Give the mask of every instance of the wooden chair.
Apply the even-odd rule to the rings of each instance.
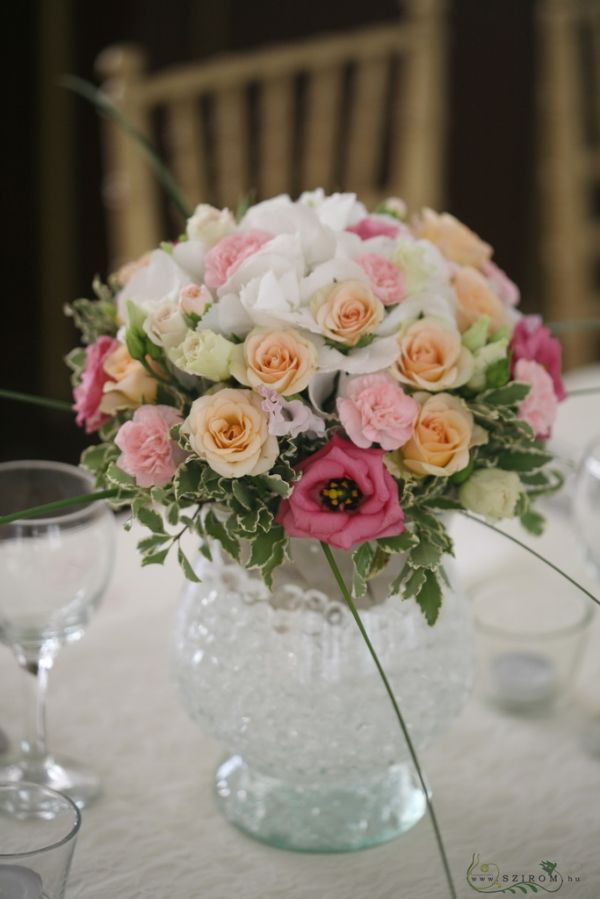
[[[540,211],[541,287],[546,315],[551,319],[600,319],[600,3],[596,0],[540,0],[537,10],[539,64],[537,101],[538,109],[538,166]],[[598,331],[579,331],[564,336],[565,361],[568,365],[583,364],[599,358]]]
[[[391,194],[403,196],[412,208],[440,203],[444,108],[442,89],[444,79],[443,0],[411,0],[406,21],[203,61],[146,74],[144,53],[136,46],[113,46],[104,51],[97,62],[104,89],[120,110],[159,146],[191,209],[200,201],[236,208],[239,200],[253,190],[258,198],[322,186],[327,190],[352,189],[371,205]],[[113,266],[140,255],[183,224],[167,227],[155,177],[133,141],[108,120],[104,126],[106,172],[104,191]]]

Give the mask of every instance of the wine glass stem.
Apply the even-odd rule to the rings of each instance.
[[[26,656],[20,656],[19,661],[25,673],[24,688],[26,692],[24,706],[25,721],[21,749],[23,756],[32,761],[42,761],[48,756],[46,737],[46,697],[49,672],[53,662],[49,659],[41,657],[34,658]]]

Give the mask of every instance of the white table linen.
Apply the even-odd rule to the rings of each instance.
[[[104,602],[82,641],[61,651],[51,680],[48,710],[52,748],[87,762],[103,775],[103,796],[85,813],[67,894],[68,899],[442,899],[447,893],[429,821],[425,818],[407,835],[385,846],[347,855],[303,855],[270,848],[245,837],[222,818],[213,799],[213,773],[223,751],[187,718],[174,683],[171,660],[173,620],[182,579],[176,564],[140,569],[135,548],[136,533],[119,535],[115,574]],[[534,720],[501,715],[474,698],[450,732],[422,755],[461,899],[478,895],[464,881],[474,851],[509,872],[534,872],[544,858],[557,861],[563,877],[580,876],[580,883],[565,883],[559,895],[579,899],[600,898],[600,761],[583,754],[577,733],[583,716],[600,707],[600,615],[595,623],[577,685],[576,700],[556,716]],[[509,542],[464,519],[453,524],[458,561],[465,585],[515,562],[529,564]],[[554,510],[546,535],[532,544],[600,594],[600,587],[584,572],[571,522]],[[570,400],[561,408],[556,440],[566,447],[582,446],[600,427],[600,396]],[[0,650],[0,723],[14,742],[19,737],[20,672],[8,650]],[[599,369],[581,373],[570,382],[579,385],[600,383]],[[507,528],[521,537],[518,526]]]

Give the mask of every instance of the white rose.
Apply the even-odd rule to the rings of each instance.
[[[470,477],[459,489],[459,499],[467,509],[484,517],[495,520],[514,516],[516,504],[522,489],[520,479],[515,472],[498,469],[481,469],[474,472]]]
[[[148,336],[154,343],[167,349],[181,343],[186,334],[187,328],[185,321],[176,302],[168,296],[157,304],[151,307],[143,326]]]
[[[235,230],[236,222],[231,212],[227,209],[220,210],[208,204],[199,204],[193,214],[187,221],[186,232],[189,239],[201,241],[207,249],[213,246],[226,236]]]

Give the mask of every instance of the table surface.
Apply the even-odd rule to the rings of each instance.
[[[429,821],[424,818],[412,831],[390,844],[353,854],[327,856],[290,853],[260,845],[228,825],[217,811],[212,794],[213,773],[223,751],[185,716],[172,675],[172,631],[181,578],[177,565],[140,569],[135,550],[135,533],[119,535],[115,574],[104,602],[83,641],[61,651],[52,676],[48,707],[52,749],[86,761],[103,775],[102,797],[85,812],[67,895],[69,899],[357,899],[443,899],[447,894]],[[541,719],[511,718],[487,707],[474,697],[452,729],[421,757],[432,788],[460,898],[478,895],[464,881],[474,851],[506,872],[534,873],[543,859],[556,860],[565,882],[560,894],[575,899],[600,899],[600,760],[586,756],[580,745],[580,728],[587,715],[600,710],[600,615],[594,626],[577,683],[575,700],[556,716]],[[482,576],[528,562],[523,551],[478,525],[463,519],[453,525],[459,569],[466,586]],[[562,406],[555,436],[562,451],[577,454],[600,427],[600,396],[572,398]],[[583,569],[573,529],[564,513],[554,506],[546,534],[533,545],[600,595],[600,589]],[[19,736],[19,671],[9,651],[0,651],[0,722],[14,742]],[[600,369],[591,369],[570,378],[574,386],[600,384]]]

